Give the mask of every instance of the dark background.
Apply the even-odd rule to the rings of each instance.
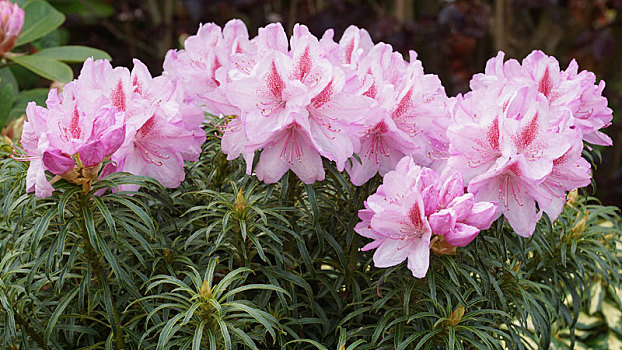
[[[614,146],[602,150],[602,163],[595,172],[598,196],[604,203],[622,205],[622,129],[619,122],[619,113],[622,102],[622,0],[391,0],[385,1],[363,0],[241,0],[220,1],[212,0],[49,0],[52,4],[68,16],[61,35],[66,43],[88,45],[106,50],[114,59],[113,64],[131,67],[133,56],[146,63],[154,74],[160,74],[163,57],[169,48],[179,48],[186,36],[196,33],[199,23],[212,22],[223,25],[231,18],[243,19],[253,37],[258,27],[277,21],[282,22],[288,31],[297,22],[305,24],[319,37],[327,28],[335,28],[337,41],[347,26],[353,24],[368,30],[375,42],[384,41],[404,54],[410,49],[417,50],[426,72],[438,74],[450,96],[467,91],[470,78],[474,73],[483,71],[487,59],[495,55],[497,50],[504,50],[508,57],[521,59],[534,49],[540,49],[558,59],[563,70],[573,57],[577,60],[581,69],[591,70],[608,84],[605,93],[614,112],[614,124],[605,131],[614,139]]]

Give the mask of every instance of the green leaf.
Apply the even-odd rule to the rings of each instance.
[[[25,13],[24,24],[20,35],[16,44],[18,46],[31,42],[39,38],[44,36],[60,26],[65,20],[65,16],[45,1],[39,0],[32,0],[25,5],[24,9]]]
[[[55,59],[36,55],[26,55],[22,56],[14,55],[9,55],[5,56],[23,67],[47,79],[64,83],[70,82],[73,78],[73,73],[70,67],[66,64]]]
[[[9,67],[5,67],[0,69],[0,83],[3,85],[7,84],[11,85],[12,89],[14,95],[17,95],[19,93],[19,89],[17,81],[10,68]]]
[[[50,338],[58,320],[71,301],[75,298],[80,288],[74,288],[69,294],[64,297],[59,304],[51,316],[49,321],[47,324],[45,331],[45,342],[48,343],[50,342]]]
[[[203,330],[206,322],[204,319],[195,330],[195,331],[192,343],[192,350],[200,350],[201,348],[201,341],[203,333]]]
[[[2,84],[0,87],[0,128],[4,127],[9,121],[8,116],[15,99],[15,95],[14,95],[12,86],[9,84]]]
[[[28,103],[32,101],[36,102],[37,105],[45,107],[49,89],[45,88],[37,88],[35,89],[20,91],[15,100],[14,108],[20,108],[24,111]]]
[[[54,5],[58,10],[68,15],[75,15],[80,17],[81,21],[84,21],[88,23],[93,23],[95,18],[101,18],[110,17],[115,14],[115,7],[101,0],[82,0],[78,1],[72,0],[55,0]]]
[[[91,57],[94,59],[101,59],[112,60],[109,54],[102,50],[97,49],[84,46],[59,46],[44,49],[35,54],[39,56],[47,57],[61,61],[77,63],[82,62]]]

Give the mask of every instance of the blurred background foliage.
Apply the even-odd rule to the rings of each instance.
[[[46,40],[97,47],[110,53],[116,65],[131,66],[134,56],[146,63],[154,74],[161,72],[161,63],[167,50],[181,45],[187,36],[196,33],[199,23],[214,22],[222,26],[231,18],[241,18],[247,25],[251,35],[256,35],[256,28],[280,20],[289,31],[296,22],[305,23],[315,35],[321,35],[326,29],[335,28],[336,38],[351,24],[367,29],[375,42],[385,41],[403,54],[412,49],[417,50],[427,72],[438,74],[450,96],[467,91],[471,75],[483,71],[487,59],[495,55],[497,50],[504,50],[508,57],[521,59],[534,49],[540,49],[557,58],[564,69],[573,57],[578,61],[580,68],[593,71],[608,84],[605,93],[614,112],[614,124],[606,130],[614,140],[614,147],[603,150],[603,161],[595,176],[598,187],[597,196],[606,204],[621,205],[622,200],[622,128],[618,117],[622,98],[622,0],[329,0],[50,0],[51,4],[67,16],[67,21],[60,30],[50,34]]]

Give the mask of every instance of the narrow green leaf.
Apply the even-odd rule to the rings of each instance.
[[[225,350],[230,350],[232,349],[232,345],[230,336],[228,328],[226,324],[220,317],[216,317],[216,320],[219,326],[221,334],[224,340],[224,346]]]
[[[203,320],[195,330],[195,331],[192,343],[192,350],[201,350],[201,343],[203,332],[204,327],[206,321]]]
[[[259,350],[253,340],[243,331],[235,327],[231,326],[230,329],[232,333],[243,341],[248,347],[249,348],[253,350]]]
[[[71,292],[64,297],[50,317],[50,318],[46,326],[44,338],[46,343],[50,343],[50,338],[58,320],[71,301],[75,298],[79,290],[78,288],[74,288]]]
[[[55,211],[49,208],[42,217],[40,217],[37,223],[33,228],[33,238],[31,248],[33,252],[37,250],[39,246],[39,243],[41,239],[46,232],[49,226],[49,224],[53,216]]]

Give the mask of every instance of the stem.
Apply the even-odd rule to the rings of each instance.
[[[79,211],[81,231],[80,233],[84,243],[84,247],[87,260],[99,282],[100,286],[103,288],[109,288],[109,281],[106,267],[100,262],[101,257],[92,245],[88,236],[86,219],[84,216],[82,209],[89,206],[88,197],[86,194],[81,194],[80,205]],[[126,348],[121,327],[121,323],[117,307],[111,292],[110,293],[112,299],[111,301],[114,320],[113,332],[118,350],[125,350]]]
[[[13,314],[15,321],[22,326],[26,333],[36,342],[38,346],[44,350],[48,350],[50,348],[46,344],[44,338],[31,326],[31,322],[24,317],[21,313],[17,312]]]

